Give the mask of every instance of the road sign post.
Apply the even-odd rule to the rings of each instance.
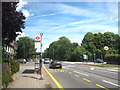
[[[40,80],[43,80],[42,75],[42,39],[43,33],[40,33],[40,39],[41,37],[40,44],[40,48],[41,46],[40,50],[41,54],[40,52],[40,73],[41,71],[40,76],[41,74]]]
[[[87,61],[88,57],[88,55],[84,54],[83,53],[83,57],[84,61]]]
[[[104,46],[105,54],[107,54],[107,50],[109,50],[109,47],[108,46]],[[104,61],[103,60],[103,62],[104,62]]]
[[[95,56],[96,54],[94,52],[94,65],[95,63]]]
[[[36,36],[35,39],[35,48],[39,49],[40,47],[40,57],[39,64],[38,73],[41,75],[40,80],[43,80],[42,75],[42,39],[43,33],[40,33],[40,36]]]

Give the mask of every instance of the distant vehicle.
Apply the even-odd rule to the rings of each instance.
[[[26,59],[20,59],[16,60],[17,62],[25,64],[26,63]]]
[[[50,62],[49,58],[45,58],[44,60],[44,64],[49,64]]]
[[[59,61],[51,61],[50,65],[49,63],[49,68],[62,68],[62,63]]]
[[[95,60],[96,63],[103,63],[104,61],[103,60],[98,58],[98,59]]]
[[[54,60],[50,59],[51,62]]]

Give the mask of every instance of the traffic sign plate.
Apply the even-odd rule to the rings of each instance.
[[[44,35],[42,34],[44,33],[40,33],[40,36]]]
[[[40,39],[40,37],[38,36],[34,39],[37,41],[41,40]]]

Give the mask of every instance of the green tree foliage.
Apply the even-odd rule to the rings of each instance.
[[[118,52],[118,48],[119,42],[118,44],[119,36],[118,34],[114,34],[113,32],[107,32],[103,33],[103,34],[99,32],[100,33],[94,33],[94,34],[90,32],[88,32],[85,36],[82,42],[82,46],[89,52],[91,53],[91,57],[93,57],[92,53],[93,54],[97,55],[96,56],[96,58],[102,58],[103,59],[106,52],[105,52],[104,47],[104,46],[108,46],[109,47],[109,51],[108,49],[107,53],[113,54],[117,54]]]
[[[9,44],[11,42],[16,39],[17,35],[16,32],[22,32],[22,28],[24,28],[25,16],[24,17],[22,12],[20,12],[16,11],[17,3],[19,2],[3,2],[2,5],[2,40],[5,44]]]
[[[18,44],[17,57],[18,58],[25,58],[26,59],[32,57],[31,53],[34,52],[35,52],[34,42],[35,44],[34,40],[28,37],[23,37],[19,38],[18,42],[17,40]]]
[[[62,60],[66,60],[70,59],[71,54],[70,56],[71,52],[72,50],[73,52],[74,47],[77,47],[79,45],[76,43],[71,43],[71,42],[68,38],[64,37],[60,37],[58,41],[54,41],[54,42],[50,44],[49,48],[46,49],[44,54],[46,58],[47,57],[54,59]]]
[[[72,61],[83,61],[83,54],[87,54],[86,53],[85,47],[84,49],[82,46],[77,46],[77,49],[76,47],[72,53],[71,58]]]
[[[118,50],[119,46],[120,48],[119,43],[120,38],[118,34],[114,34],[113,32],[107,32],[103,33],[103,34],[99,32],[100,33],[96,33],[88,32],[84,37],[82,41],[81,47],[80,45],[79,47],[78,43],[71,43],[69,39],[65,37],[60,37],[58,41],[54,41],[54,42],[50,44],[49,48],[46,49],[44,54],[46,58],[47,57],[54,59],[62,60],[73,61],[84,61],[83,58],[83,54],[89,55],[88,56],[88,61],[94,61],[94,56],[95,54],[95,58],[99,58],[104,59],[104,57],[106,53],[105,49],[104,51],[104,46],[108,46],[109,48],[110,49],[106,52],[110,54],[115,54],[119,53],[120,51],[118,52]]]

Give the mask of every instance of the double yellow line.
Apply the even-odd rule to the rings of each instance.
[[[45,70],[49,75],[55,83],[56,84],[59,89],[60,87],[60,90],[65,90],[63,88],[59,83],[48,70],[43,66],[43,67]]]

